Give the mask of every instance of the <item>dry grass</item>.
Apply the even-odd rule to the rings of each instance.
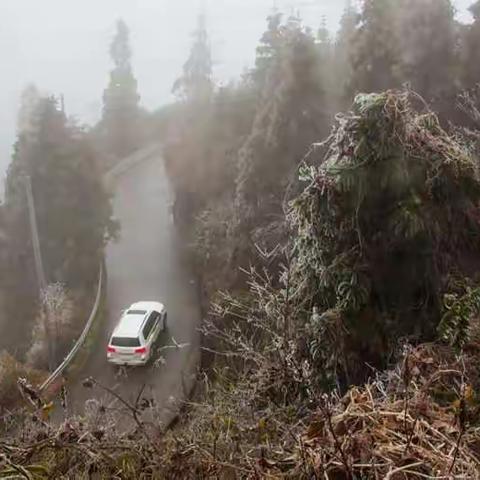
[[[480,348],[471,345],[462,355],[456,355],[452,349],[437,345],[425,345],[414,349],[408,348],[397,368],[381,374],[364,386],[351,388],[343,397],[312,391],[311,398],[275,406],[262,388],[273,388],[268,382],[260,383],[260,378],[267,370],[232,379],[227,370],[217,371],[217,381],[212,384],[205,381],[201,400],[187,405],[186,415],[173,430],[165,432],[144,420],[144,412],[152,407],[140,394],[135,404],[123,404],[121,410],[111,409],[109,405],[92,404],[87,419],[70,419],[58,428],[49,423],[43,402],[32,402],[30,413],[14,437],[0,439],[0,478],[18,472],[20,478],[45,479],[49,478],[196,479],[327,479],[333,480],[374,479],[480,479],[480,449],[480,376],[478,370]],[[130,432],[121,432],[114,427],[117,415],[131,415],[136,427]],[[91,387],[97,383],[90,381],[85,386]]]

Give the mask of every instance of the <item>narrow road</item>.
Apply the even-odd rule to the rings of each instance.
[[[98,343],[77,383],[70,388],[70,409],[74,413],[83,413],[85,402],[90,398],[95,398],[108,405],[113,399],[99,388],[86,389],[80,384],[84,378],[91,376],[118,393],[126,400],[134,402],[141,389],[145,386],[144,395],[156,401],[156,421],[166,421],[170,409],[183,398],[184,388],[198,359],[200,312],[196,287],[180,251],[180,243],[170,214],[171,194],[160,154],[156,153],[119,176],[114,182],[114,213],[121,223],[121,232],[119,241],[108,246],[106,259],[107,265],[107,295],[108,315],[98,339]],[[121,311],[132,303],[140,300],[158,300],[165,304],[168,312],[168,332],[160,337],[159,346],[172,344],[171,336],[179,343],[189,345],[179,349],[168,349],[161,352],[166,362],[155,362],[146,367],[123,369],[111,366],[106,360],[106,349],[109,337],[119,318]]]

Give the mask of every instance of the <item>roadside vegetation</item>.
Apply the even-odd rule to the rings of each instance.
[[[458,24],[450,0],[364,0],[360,12],[348,1],[337,37],[333,40],[323,24],[316,33],[304,27],[300,18],[273,12],[258,46],[255,65],[235,84],[216,86],[206,23],[201,15],[193,37],[191,54],[174,88],[178,102],[152,115],[149,126],[165,144],[165,165],[175,191],[174,218],[185,239],[203,290],[203,350],[206,367],[199,373],[196,392],[171,430],[145,420],[144,411],[158,408],[141,392],[132,404],[91,378],[83,382],[116,402],[90,401],[86,418],[69,418],[57,429],[42,414],[45,404],[32,385],[21,381],[18,387],[31,408],[19,435],[1,443],[0,475],[20,474],[28,478],[290,479],[480,479],[480,281],[480,110],[478,56],[480,37],[480,1],[472,4],[473,25]],[[118,415],[130,415],[136,427],[121,433],[114,425]],[[62,391],[62,404],[68,405],[68,392]]]
[[[118,235],[119,226],[113,218],[110,199],[102,179],[103,166],[99,149],[93,141],[91,132],[80,126],[67,116],[61,100],[43,94],[32,84],[23,93],[18,120],[17,137],[7,175],[4,204],[0,205],[0,259],[2,272],[0,290],[0,350],[9,351],[0,360],[1,368],[8,369],[10,354],[27,370],[51,371],[60,363],[82,331],[95,296],[100,264],[103,260],[105,246]],[[34,239],[27,193],[30,184],[43,266],[44,282],[39,276],[34,257]],[[8,385],[9,374],[0,377],[0,384]]]

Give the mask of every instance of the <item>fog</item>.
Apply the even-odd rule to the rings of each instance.
[[[130,27],[133,50],[133,62],[143,106],[153,109],[171,100],[171,87],[185,60],[190,46],[190,34],[195,25],[198,11],[205,7],[215,66],[215,79],[223,83],[237,76],[253,62],[257,42],[265,26],[265,19],[273,5],[272,0],[91,0],[2,0],[0,8],[0,51],[3,62],[0,119],[0,170],[2,174],[9,161],[11,146],[15,138],[15,126],[19,94],[28,83],[33,82],[44,92],[64,95],[68,113],[77,117],[80,122],[93,123],[100,117],[102,92],[107,83],[110,66],[108,50],[116,19],[122,17]],[[344,4],[344,0],[277,0],[276,5],[283,11],[299,11],[306,24],[316,28],[325,14],[331,32],[337,28]],[[459,18],[468,20],[467,8],[471,0],[456,0]]]

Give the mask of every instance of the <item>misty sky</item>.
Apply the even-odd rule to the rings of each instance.
[[[237,76],[252,63],[259,37],[265,28],[265,19],[274,4],[272,0],[23,0],[0,0],[0,52],[3,63],[2,87],[0,91],[0,173],[9,161],[11,146],[15,137],[15,125],[19,94],[29,82],[33,82],[43,91],[55,94],[64,93],[68,113],[75,116],[83,122],[92,123],[97,120],[101,110],[101,97],[108,80],[110,65],[108,50],[116,19],[122,17],[130,27],[132,45],[134,53],[133,62],[143,105],[151,109],[171,100],[171,86],[180,72],[189,50],[191,40],[190,35],[195,26],[197,14],[202,5],[206,7],[214,59],[216,80],[226,81]],[[343,8],[344,0],[277,0],[276,4],[284,11],[299,10],[306,24],[317,28],[323,15],[327,16],[329,28],[335,32]],[[460,18],[467,19],[466,8],[474,0],[455,0]]]

